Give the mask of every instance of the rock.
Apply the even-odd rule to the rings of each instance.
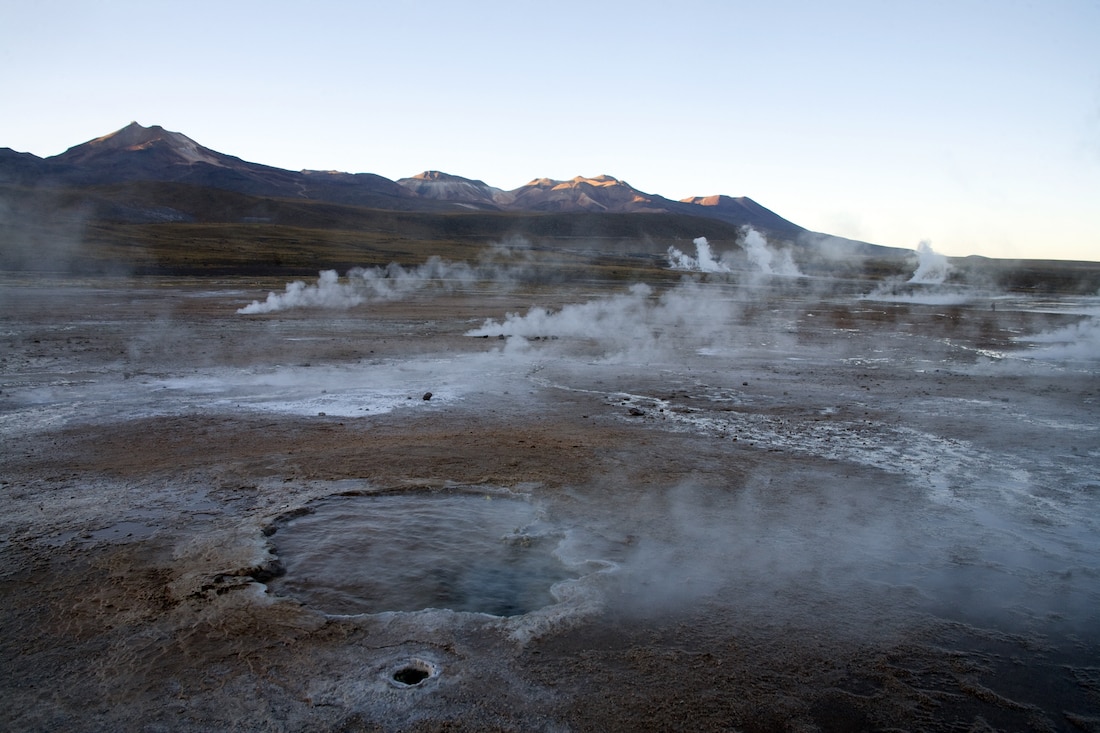
[[[644,416],[645,412],[639,408],[633,407],[628,411],[631,416]]]
[[[424,394],[422,400],[427,401],[431,400],[433,393],[429,391]]]

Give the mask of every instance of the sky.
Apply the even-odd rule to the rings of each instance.
[[[906,0],[623,2],[618,0],[349,2],[197,1],[186,3],[72,0],[0,0],[4,31],[0,46],[0,146],[47,157],[135,122],[175,130],[216,151],[280,168],[370,172],[394,179],[436,169],[511,190],[535,178],[611,175],[643,191],[673,199],[717,194],[747,196],[806,229],[892,246],[914,248],[923,240],[945,255],[1100,261],[1100,0]]]

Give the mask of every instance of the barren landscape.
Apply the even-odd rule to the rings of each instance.
[[[8,730],[338,731],[483,730],[1100,730],[1100,426],[1097,297],[736,272],[553,283],[492,278],[437,262],[434,270],[408,269],[283,287],[286,280],[6,275],[0,290],[0,464],[3,624],[0,722]]]

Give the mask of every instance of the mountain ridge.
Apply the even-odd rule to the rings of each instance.
[[[44,158],[0,148],[0,183],[25,186],[88,186],[149,181],[183,183],[257,196],[312,200],[387,210],[437,212],[469,210],[506,213],[672,214],[714,219],[737,226],[749,226],[787,241],[811,245],[820,240],[851,242],[805,229],[747,197],[719,195],[693,197],[677,201],[639,190],[612,175],[578,176],[568,180],[537,178],[509,192],[489,185],[483,181],[434,170],[394,181],[376,174],[310,170],[292,171],[252,162],[207,148],[185,135],[156,125],[145,127],[134,121],[121,129],[74,146],[59,155]],[[878,245],[852,243],[864,248]]]

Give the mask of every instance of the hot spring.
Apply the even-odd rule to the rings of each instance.
[[[272,593],[294,597],[323,612],[344,615],[441,609],[515,617],[557,602],[552,590],[555,583],[576,577],[553,553],[561,539],[541,517],[538,507],[522,499],[502,494],[414,492],[331,497],[316,503],[309,514],[280,521],[273,541],[285,573],[268,583]]]

